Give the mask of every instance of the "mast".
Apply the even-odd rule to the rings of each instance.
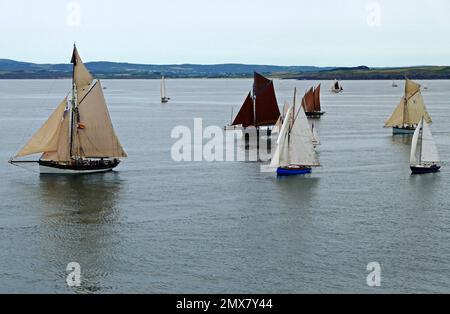
[[[75,53],[76,49],[76,45],[74,43],[74,48],[72,60],[73,67],[72,72],[72,94],[70,110],[70,123],[69,138],[69,142],[70,152],[69,156],[72,160],[73,154],[74,131],[74,113],[76,105],[76,91],[75,74],[76,58]]]
[[[423,118],[422,117],[421,124],[421,130],[419,131],[420,133],[420,141],[419,158],[419,164],[422,164],[423,148],[423,130],[424,126],[423,122]]]

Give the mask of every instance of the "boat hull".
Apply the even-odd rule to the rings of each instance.
[[[433,166],[411,166],[410,169],[411,167],[412,174],[421,174],[436,173],[440,171],[441,167],[442,166],[435,165],[431,165]]]
[[[303,168],[281,168],[281,167],[277,169],[277,174],[279,177],[290,176],[294,176],[310,174],[312,173],[312,169],[310,168],[305,167]]]
[[[396,135],[413,135],[415,131],[415,128],[407,127],[409,128],[404,128],[394,127],[393,130],[393,134]]]
[[[171,98],[162,98],[161,101],[161,103],[168,103],[170,99]]]
[[[105,162],[87,163],[68,165],[55,163],[53,162],[40,161],[39,166],[40,174],[53,174],[70,175],[87,174],[102,173],[109,172],[116,168],[121,162],[117,160],[110,162]]]
[[[326,113],[324,112],[305,112],[306,116],[309,118],[320,118]]]

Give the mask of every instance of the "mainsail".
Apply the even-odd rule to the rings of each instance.
[[[79,127],[75,129],[76,134],[74,138],[73,149],[73,155],[77,157],[96,158],[127,157],[115,133],[106,104],[101,84],[98,80],[86,95],[82,102],[78,103],[78,110],[79,114],[77,118]]]
[[[253,91],[249,93],[240,111],[232,125],[235,126],[241,125],[244,127],[255,126],[255,127],[275,125],[280,117],[280,112],[275,93],[273,81],[269,80],[263,76],[255,72],[254,77],[254,84]]]
[[[321,100],[320,96],[321,88],[321,84],[320,84],[315,88],[314,93],[314,111],[317,112],[321,112]]]
[[[167,98],[166,87],[165,81],[165,77],[163,76],[161,80],[161,99],[163,99]]]
[[[410,80],[406,80],[405,90],[405,94],[399,104],[396,108],[391,116],[386,123],[385,127],[389,127],[404,126],[406,125],[411,126],[417,125],[423,117],[428,124],[432,123],[432,120],[427,111],[425,103],[422,95],[420,90],[421,86],[418,84]]]

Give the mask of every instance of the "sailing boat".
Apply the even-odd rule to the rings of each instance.
[[[321,102],[320,98],[321,84],[319,84],[316,88],[312,88],[306,92],[302,102],[302,105],[307,116],[307,117],[314,118],[319,118],[323,115],[325,114],[325,113],[321,111]]]
[[[343,92],[343,88],[339,81],[337,80],[335,80],[332,85],[331,88],[331,92],[334,93],[339,93]]]
[[[424,118],[422,118],[414,134],[412,142],[410,165],[411,170],[413,174],[418,174],[431,173],[438,172],[441,167],[441,163],[438,151],[435,143],[433,139],[431,131],[429,125]]]
[[[263,127],[271,127],[276,124],[280,117],[280,112],[275,93],[273,81],[270,80],[255,72],[254,75],[254,81],[253,90],[249,92],[245,101],[234,121],[232,122],[231,127],[239,127],[245,129],[249,127],[254,127],[258,130]]]
[[[71,63],[73,64],[73,77],[71,99],[66,96],[42,127],[17,154],[14,158],[19,158],[38,154],[42,154],[38,161],[24,161],[10,160],[11,164],[29,163],[39,163],[40,172],[44,174],[71,174],[105,172],[110,171],[118,166],[121,158],[127,157],[114,130],[103,93],[103,89],[99,80],[95,80],[82,62],[76,47],[74,47]]]
[[[399,87],[398,86],[398,85],[395,80],[392,82],[392,87],[395,88]]]
[[[289,109],[282,127],[278,141],[278,146],[272,159],[271,164],[271,168],[277,168],[277,176],[292,176],[312,173],[312,168],[321,166],[314,148],[312,130],[308,122],[306,115],[302,106],[296,106],[294,101],[294,105]]]
[[[168,103],[170,99],[171,98],[167,97],[167,93],[166,89],[165,78],[166,77],[162,76],[161,83],[161,103]]]
[[[405,86],[405,93],[400,103],[396,108],[391,116],[386,123],[384,127],[393,127],[393,131],[394,135],[399,134],[413,134],[422,117],[423,117],[428,124],[433,123],[428,113],[420,90],[421,86],[413,81],[407,79]]]

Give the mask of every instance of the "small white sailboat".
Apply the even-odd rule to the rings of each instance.
[[[392,82],[392,87],[395,88],[399,87],[398,86],[398,85],[395,80]]]
[[[164,103],[168,103],[170,99],[167,95],[166,85],[165,81],[165,77],[163,76],[161,80],[161,102]]]
[[[41,174],[84,174],[111,171],[121,163],[120,158],[125,158],[127,155],[120,143],[113,126],[103,93],[103,89],[99,80],[94,79],[81,60],[76,47],[74,47],[72,58],[73,70],[73,77],[71,99],[66,96],[44,124],[34,135],[19,152],[9,163],[16,165],[24,163],[38,163]],[[38,154],[42,155],[38,161],[23,161],[18,159]]]
[[[431,124],[432,120],[429,114],[428,114],[424,100],[420,90],[422,86],[408,79],[406,81],[404,95],[399,104],[394,111],[391,116],[386,122],[385,127],[392,127],[394,135],[402,134],[407,135],[412,135],[416,129],[417,126],[422,118],[429,124]]]
[[[271,162],[271,168],[277,168],[277,176],[291,176],[308,174],[312,172],[312,168],[321,166],[317,154],[314,147],[314,141],[313,134],[303,107],[294,105],[288,111],[280,132],[280,135],[277,142],[278,145]]]
[[[334,93],[339,94],[337,93],[342,93],[344,89],[343,88],[341,84],[338,80],[334,80],[334,81],[331,86],[331,92]]]
[[[422,118],[414,134],[412,142],[411,154],[410,161],[410,167],[413,174],[421,174],[438,172],[441,167],[441,162],[438,151],[431,132],[429,125],[424,118]]]

